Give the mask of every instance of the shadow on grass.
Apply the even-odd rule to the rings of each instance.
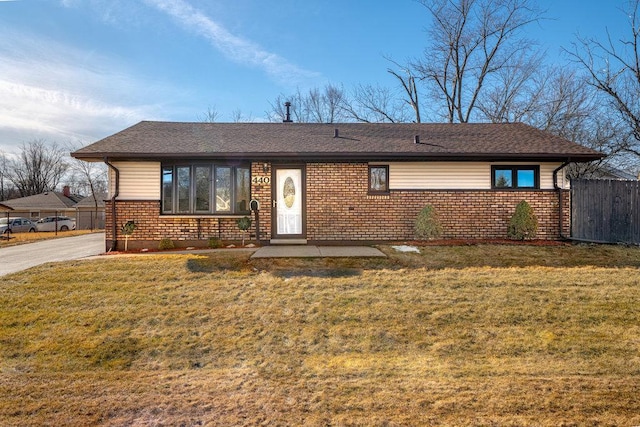
[[[247,269],[247,262],[250,254],[231,252],[228,254],[218,254],[187,259],[186,266],[189,271],[193,273],[209,273],[225,271],[241,271]]]
[[[363,273],[361,269],[349,269],[337,268],[333,269],[327,268],[320,268],[317,269],[278,270],[273,272],[274,276],[285,279],[306,277],[317,278],[346,278],[359,276]]]
[[[407,253],[397,252],[389,246],[379,246],[388,258],[296,258],[250,259],[250,253],[234,252],[225,252],[190,258],[187,262],[187,269],[194,273],[209,273],[229,271],[240,272],[250,272],[267,271],[280,278],[307,277],[323,278],[354,277],[359,276],[364,270],[394,270],[426,268],[430,270],[453,269],[462,269],[472,267],[510,268],[517,267],[580,267],[584,266],[607,267],[640,267],[640,248],[605,245],[583,245],[541,246],[485,244],[481,245],[449,246],[428,246],[420,247],[420,253]]]

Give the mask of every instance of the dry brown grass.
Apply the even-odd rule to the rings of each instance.
[[[244,253],[200,255],[163,255],[120,257],[62,265],[52,264],[3,278],[0,288],[0,425],[529,425],[640,425],[640,248],[573,246],[556,248],[490,247],[426,248],[422,255],[392,254],[388,260],[287,260],[250,262]]]
[[[12,233],[10,239],[0,239],[0,248],[19,244],[32,243],[38,241],[58,238],[82,235],[92,233],[98,231],[82,230],[70,230],[68,231],[61,231],[57,233],[51,232],[14,233]]]

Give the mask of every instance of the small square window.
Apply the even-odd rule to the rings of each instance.
[[[535,188],[535,174],[534,170],[530,169],[524,169],[526,170],[519,169],[521,170],[517,170],[517,180],[519,188]]]
[[[495,170],[494,177],[495,187],[500,188],[508,188],[512,187],[512,170]]]
[[[389,188],[388,179],[389,171],[388,166],[384,165],[377,165],[373,166],[369,166],[369,193],[389,193]]]

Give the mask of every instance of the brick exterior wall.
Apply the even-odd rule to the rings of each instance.
[[[120,230],[127,221],[134,221],[136,225],[134,232],[129,238],[128,249],[157,249],[160,239],[167,238],[172,240],[176,247],[207,246],[209,237],[215,237],[225,240],[242,240],[242,233],[237,226],[236,221],[240,216],[222,218],[216,217],[206,217],[200,218],[190,217],[164,216],[160,215],[160,201],[116,201],[117,217],[117,231],[118,249],[123,249],[125,237],[121,234]],[[111,244],[113,239],[111,202],[109,200],[106,204],[106,241],[107,249],[111,248]],[[256,235],[254,228],[245,234],[245,238],[251,238]]]
[[[262,162],[253,162],[251,168],[252,184],[251,193],[251,197],[259,202],[260,209],[259,214],[260,239],[268,241],[271,237],[271,205],[272,199],[271,190],[272,192],[271,182],[253,182],[256,177],[271,178],[272,171],[270,163]],[[252,213],[252,218],[255,222],[255,213]]]
[[[307,170],[307,239],[321,241],[344,240],[409,240],[414,238],[413,225],[418,212],[427,204],[432,204],[441,217],[444,239],[506,239],[508,222],[519,202],[524,199],[531,205],[539,221],[538,239],[559,239],[558,194],[551,190],[546,191],[444,190],[421,191],[409,190],[392,190],[389,195],[368,195],[368,163],[308,163]],[[564,232],[569,235],[569,193],[565,192],[563,211],[564,215],[563,224]]]
[[[307,204],[306,215],[306,238],[312,241],[389,241],[410,240],[414,238],[413,225],[418,212],[427,204],[432,204],[440,216],[443,228],[442,239],[505,239],[508,222],[519,202],[524,199],[531,205],[539,221],[538,239],[559,240],[558,193],[552,190],[522,191],[468,190],[392,190],[389,195],[368,195],[368,163],[306,163]],[[170,238],[177,247],[206,246],[209,236],[227,240],[242,240],[242,234],[236,224],[237,217],[185,217],[160,215],[160,201],[116,201],[118,249],[124,248],[124,237],[120,233],[121,226],[129,220],[134,220],[137,226],[127,245],[131,249],[156,249],[161,238]],[[271,237],[272,220],[271,216],[272,182],[252,182],[251,196],[260,202],[259,220],[261,240],[268,241]],[[565,236],[570,232],[570,193],[565,191],[563,201],[563,226]],[[255,161],[252,165],[252,177],[271,177],[271,164]],[[106,233],[107,249],[111,248],[112,236],[111,202],[106,202]],[[255,240],[255,213],[251,213],[254,225],[245,237]]]

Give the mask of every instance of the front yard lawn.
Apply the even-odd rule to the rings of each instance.
[[[421,254],[397,254],[386,246],[390,259],[314,259],[249,261],[246,253],[224,252],[202,255],[107,256],[99,260],[47,265],[5,277],[0,284],[0,425],[223,425],[639,425],[640,415],[640,248],[582,246],[484,246],[424,247]]]

